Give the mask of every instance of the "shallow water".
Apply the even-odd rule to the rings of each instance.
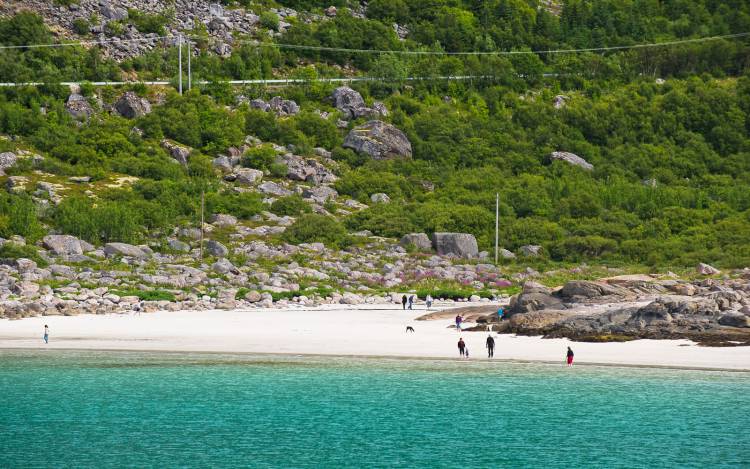
[[[384,467],[702,467],[748,467],[750,460],[749,405],[750,373],[583,366],[568,368],[559,365],[422,360],[64,351],[0,351],[0,467]]]

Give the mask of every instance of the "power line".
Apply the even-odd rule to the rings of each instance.
[[[280,43],[264,43],[248,40],[235,42],[243,44],[248,44],[259,47],[336,52],[380,54],[413,55],[486,56],[496,55],[567,54],[586,52],[601,52],[621,50],[662,47],[677,45],[712,41],[724,39],[732,39],[750,36],[750,32],[739,33],[706,37],[640,44],[572,49],[558,49],[523,51],[480,51],[458,52],[432,51],[391,50],[377,49],[359,49]],[[45,44],[11,45],[0,46],[0,50],[8,49],[51,48],[84,45],[99,45],[113,43],[146,42],[162,39],[177,39],[178,35],[167,35],[155,37],[130,39],[116,39]],[[187,36],[194,39],[202,39],[195,36]]]

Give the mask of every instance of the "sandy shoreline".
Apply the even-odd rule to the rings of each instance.
[[[322,355],[419,358],[457,358],[456,342],[462,336],[471,353],[471,359],[486,359],[485,341],[487,332],[459,332],[448,328],[451,320],[413,321],[424,312],[424,308],[405,312],[398,305],[337,305],[314,308],[260,309],[249,310],[161,312],[137,315],[127,314],[34,317],[20,320],[0,320],[0,349],[24,348],[158,351]],[[668,367],[674,368],[750,370],[750,347],[711,348],[697,346],[689,341],[641,340],[623,343],[581,343],[560,339],[506,335],[496,336],[495,361],[505,360],[562,363],[568,344],[576,351],[576,363],[591,364]],[[42,340],[44,323],[50,326],[50,343],[45,345]],[[414,326],[416,333],[405,333],[406,325]]]

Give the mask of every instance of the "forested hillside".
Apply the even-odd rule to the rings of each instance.
[[[261,20],[249,34],[230,33],[231,54],[214,54],[215,36],[199,25],[184,34],[192,40],[193,80],[212,80],[180,96],[174,87],[96,87],[84,84],[79,92],[92,109],[83,117],[70,112],[69,89],[59,81],[166,79],[176,84],[176,48],[168,45],[116,62],[96,46],[0,49],[0,82],[39,81],[46,84],[0,89],[0,150],[27,156],[6,169],[7,175],[26,177],[28,185],[0,196],[0,237],[21,235],[31,244],[50,231],[73,234],[96,245],[113,241],[159,245],[178,228],[198,225],[201,192],[205,190],[207,215],[230,214],[250,224],[261,211],[297,217],[292,230],[260,237],[270,243],[320,241],[341,248],[357,243],[349,234],[367,229],[376,236],[399,238],[407,233],[447,231],[473,233],[484,251],[494,247],[495,193],[500,195],[500,245],[513,252],[524,245],[542,245],[542,256],[552,261],[644,265],[666,268],[709,262],[728,267],[750,266],[750,36],[750,3],[740,0],[568,0],[548,10],[533,0],[371,0],[365,7],[351,1],[255,1],[224,2],[227,8],[253,10]],[[266,180],[285,185],[286,167],[279,167],[283,146],[300,157],[321,158],[335,175],[336,196],[311,203],[299,195],[269,196],[254,190],[239,190],[223,177],[215,159],[247,144],[249,135],[255,143],[238,156],[241,166],[262,171]],[[411,145],[411,156],[379,159],[342,145],[352,129],[372,119],[372,113],[344,119],[330,96],[338,84],[317,82],[321,78],[369,76],[380,80],[352,84],[370,108],[380,101],[387,110],[377,117],[403,131]],[[101,33],[82,26],[63,35],[52,33],[42,17],[30,12],[0,17],[0,45],[13,46],[121,37],[140,18],[133,14]],[[152,111],[129,119],[111,110],[125,90],[149,100]],[[286,77],[309,80],[292,87],[230,86],[225,80]],[[296,102],[300,112],[273,113],[251,104],[252,99],[270,100],[274,95]],[[667,46],[555,53],[520,53],[534,51],[590,49],[701,39]],[[190,148],[190,158],[178,165],[166,141]],[[575,154],[593,167],[555,160],[553,151]],[[275,12],[284,6],[299,10],[281,21]],[[41,180],[58,185],[56,191],[32,189]],[[373,203],[372,195],[386,193],[391,203]],[[448,81],[446,76],[475,77]],[[70,181],[88,177],[86,185]]]

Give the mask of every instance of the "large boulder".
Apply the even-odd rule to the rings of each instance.
[[[235,171],[235,181],[239,184],[247,186],[251,186],[256,184],[261,181],[263,176],[263,172],[259,170],[255,169],[247,168],[241,168]]]
[[[5,170],[9,169],[15,165],[18,159],[16,154],[11,152],[2,152],[0,155],[0,176],[5,174]]]
[[[320,204],[325,204],[327,201],[335,199],[338,197],[338,192],[331,187],[327,186],[318,186],[316,187],[303,189],[302,196],[304,199],[308,199]]]
[[[697,267],[696,268],[697,273],[698,273],[702,275],[716,275],[722,272],[710,265],[703,263],[699,263]]]
[[[229,254],[229,250],[221,243],[217,241],[213,240],[208,240],[205,244],[205,249],[208,254],[212,256],[222,258],[220,257],[225,257]]]
[[[565,298],[572,299],[582,298],[589,299],[598,298],[604,296],[624,296],[628,295],[628,291],[623,288],[600,282],[579,280],[567,282],[560,291],[560,295]]]
[[[509,316],[528,313],[533,311],[546,310],[561,310],[565,309],[563,302],[558,298],[546,292],[535,290],[528,292],[523,292],[520,294],[512,297],[507,310]]]
[[[346,86],[342,86],[334,90],[331,96],[335,107],[341,112],[343,118],[348,120],[363,117],[375,118],[388,115],[388,110],[382,102],[375,102],[372,108],[366,106],[363,98],[360,93]]]
[[[540,255],[542,251],[542,246],[536,245],[525,245],[520,247],[520,251],[522,255],[529,257],[535,257]]]
[[[740,313],[727,313],[718,320],[719,324],[733,327],[750,328],[750,317]]]
[[[81,120],[88,120],[94,112],[94,109],[85,97],[77,93],[73,93],[68,98],[65,106],[66,110],[74,119]]]
[[[117,256],[126,257],[130,257],[138,259],[146,259],[150,257],[150,253],[140,247],[125,243],[107,243],[104,247],[104,252],[107,257],[113,257]]]
[[[464,258],[472,258],[478,256],[478,245],[474,235],[465,233],[434,233],[432,237],[432,245],[439,255],[452,255]]]
[[[292,195],[292,192],[276,183],[271,181],[267,181],[258,186],[258,189],[263,193],[269,195],[278,197],[282,197]]]
[[[48,235],[43,238],[43,244],[46,249],[57,255],[66,256],[83,254],[83,248],[81,242],[78,238],[70,235]]]
[[[107,21],[119,21],[124,20],[128,18],[128,11],[124,8],[113,5],[108,1],[99,1],[99,10],[103,18]]]
[[[300,109],[299,105],[295,101],[291,100],[285,100],[278,96],[274,96],[269,102],[270,109],[274,111],[278,116],[294,115],[299,113]]]
[[[338,178],[327,168],[323,164],[312,158],[303,158],[299,156],[291,154],[286,154],[279,157],[277,161],[287,166],[287,178],[292,180],[301,181],[305,181],[313,184],[328,183],[334,183]]]
[[[171,142],[165,139],[161,141],[161,145],[167,152],[171,157],[184,166],[186,166],[188,162],[191,151],[189,147],[184,146]]]
[[[554,161],[555,160],[563,161],[571,165],[580,167],[586,170],[590,171],[594,169],[594,166],[589,163],[581,157],[575,154],[569,152],[555,151],[550,154],[550,159]]]
[[[428,252],[432,250],[432,244],[430,238],[424,233],[411,233],[403,236],[400,241],[401,246],[408,249],[412,248],[418,251],[424,252]]]
[[[131,119],[143,116],[151,112],[151,106],[148,100],[139,96],[135,93],[131,91],[128,91],[121,96],[115,104],[114,107],[117,112],[124,117]]]
[[[375,159],[407,158],[411,158],[412,154],[412,147],[410,142],[403,132],[394,126],[378,120],[372,120],[351,130],[345,139],[343,146],[368,155]]]

